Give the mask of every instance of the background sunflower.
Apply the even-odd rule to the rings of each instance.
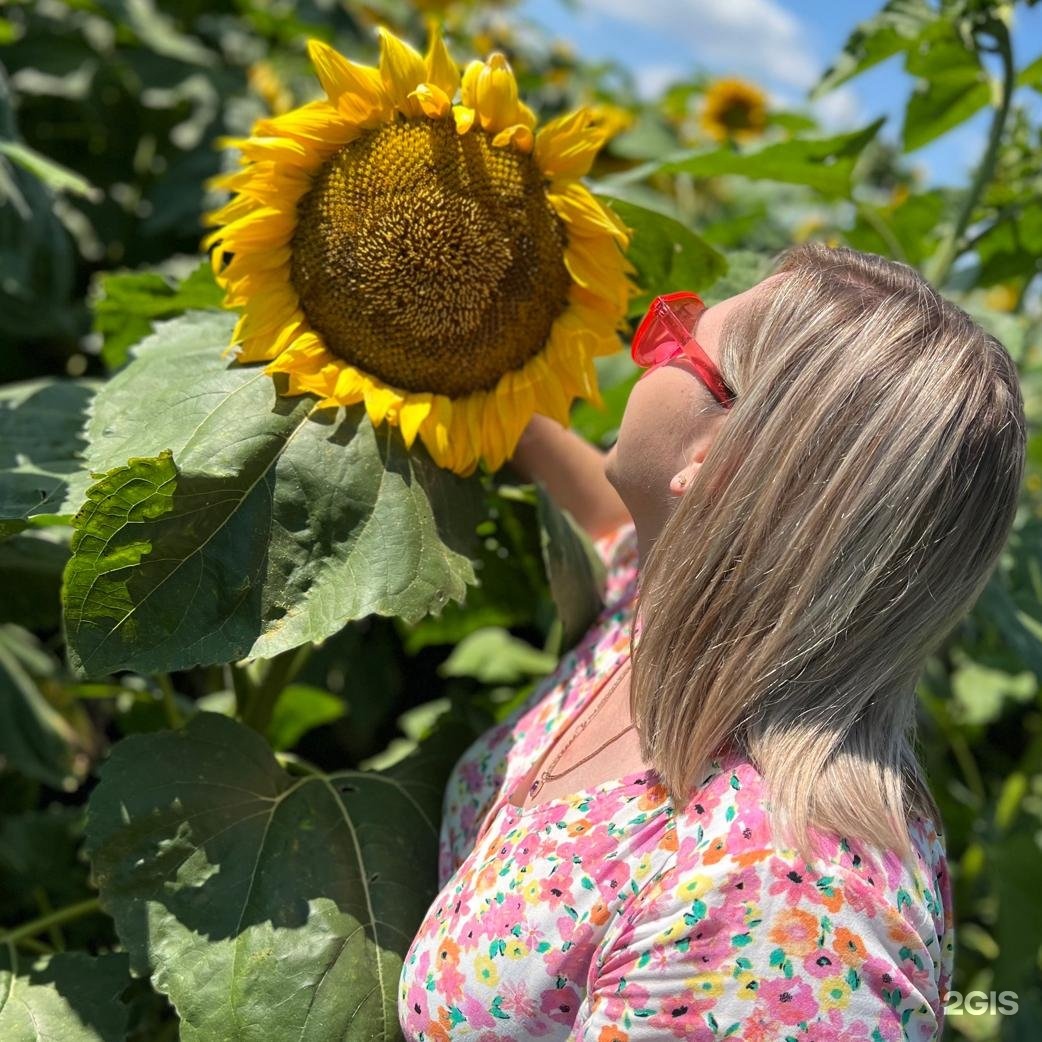
[[[255,125],[251,137],[237,140],[243,169],[214,181],[236,195],[208,219],[219,227],[206,238],[227,305],[242,311],[233,336],[240,362],[268,361],[268,372],[286,374],[288,395],[315,393],[322,408],[364,401],[371,422],[395,424],[409,447],[418,435],[438,464],[468,476],[482,457],[493,471],[508,459],[534,411],[568,425],[572,398],[583,397],[602,405],[593,358],[619,349],[617,334],[636,286],[626,277],[636,271],[624,256],[631,231],[579,182],[612,130],[585,106],[536,128],[535,113],[519,99],[514,73],[502,52],[469,63],[462,78],[433,21],[426,57],[381,26],[379,68],[358,65],[316,40],[308,48],[327,97]]]
[[[724,77],[713,82],[705,92],[700,121],[702,129],[715,140],[751,141],[761,136],[766,126],[766,94],[753,83],[738,77]]]

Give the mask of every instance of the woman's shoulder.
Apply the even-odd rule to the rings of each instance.
[[[945,844],[940,823],[919,815],[907,824],[913,857],[904,859],[896,850],[884,849],[857,838],[811,828],[816,854],[810,861],[776,838],[770,800],[763,778],[755,766],[741,755],[717,761],[688,804],[676,814],[677,848],[671,869],[673,876],[707,874],[741,880],[761,891],[761,899],[783,899],[787,904],[818,908],[834,918],[849,914],[883,918],[893,931],[910,930],[937,943],[950,944],[952,908]]]

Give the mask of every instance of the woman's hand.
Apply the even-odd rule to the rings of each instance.
[[[605,475],[604,453],[573,430],[564,428],[555,420],[541,414],[535,414],[525,429],[509,462],[523,479],[541,483],[557,506],[568,510],[577,523],[593,538],[603,536],[631,519],[629,511]]]

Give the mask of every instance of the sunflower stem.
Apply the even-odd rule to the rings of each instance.
[[[99,898],[94,897],[60,908],[0,935],[0,943],[18,943],[27,938],[31,938],[58,925],[102,911]]]
[[[306,643],[296,648],[283,652],[269,660],[263,676],[254,691],[242,718],[244,722],[262,735],[266,735],[278,697],[294,678],[306,662],[312,651],[312,644]]]
[[[1001,98],[992,120],[987,146],[969,187],[964,196],[954,223],[935,255],[927,273],[928,280],[939,288],[946,280],[957,257],[963,236],[971,220],[974,209],[993,175],[1013,93],[1015,73],[1009,30],[1002,20],[994,19],[989,22],[988,29],[996,41],[995,52],[1000,56],[1002,65]]]
[[[177,729],[183,724],[183,718],[176,701],[176,693],[168,673],[160,673],[155,676],[156,682],[162,693],[164,708],[168,723],[171,729]]]

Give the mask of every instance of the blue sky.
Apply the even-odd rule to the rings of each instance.
[[[856,24],[879,11],[881,0],[604,0],[522,0],[513,13],[568,41],[585,60],[614,59],[632,70],[646,97],[654,97],[665,83],[699,69],[711,73],[745,75],[767,89],[773,103],[801,108],[808,89],[829,65]],[[903,109],[915,81],[903,70],[903,58],[893,57],[822,98],[811,109],[828,129],[851,129],[886,114],[881,136],[895,142],[899,136]],[[985,144],[991,109],[986,109],[939,139],[907,155],[909,163],[922,167],[925,185],[964,185]],[[1018,70],[1042,53],[1042,4],[1029,11],[1019,3],[1014,12],[1014,56]],[[1042,95],[1021,87],[1013,99],[1030,105],[1037,118],[1042,112]]]

